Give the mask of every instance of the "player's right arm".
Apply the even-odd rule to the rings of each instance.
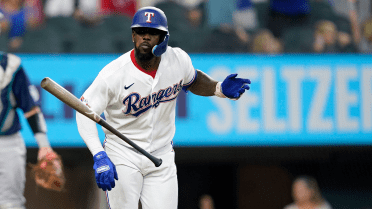
[[[103,191],[110,190],[115,187],[115,179],[118,180],[118,176],[117,174],[115,165],[111,161],[104,150],[100,141],[96,124],[95,122],[78,112],[76,112],[76,119],[79,133],[83,139],[93,156],[94,163],[93,168],[95,172],[96,182],[99,188],[102,188]],[[103,112],[106,107],[109,100],[109,95],[108,88],[104,80],[99,76],[94,80],[94,81],[90,87],[86,90],[81,98],[82,103],[83,102],[95,112],[99,115]]]
[[[89,149],[93,156],[100,152],[104,150],[102,146],[98,135],[98,131],[96,125],[96,123],[87,117],[82,114],[78,112],[76,112],[76,120],[79,133]]]
[[[109,101],[108,88],[104,80],[100,76],[99,75],[84,93],[80,99],[82,102],[99,115],[103,112],[107,105],[108,99]],[[96,123],[87,117],[80,113],[76,111],[76,119],[79,133],[83,139],[93,156],[100,152],[104,150],[100,141],[97,128]]]

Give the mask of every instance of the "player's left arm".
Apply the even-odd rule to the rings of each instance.
[[[204,96],[213,96],[216,88],[215,88],[218,82],[205,73],[199,70],[196,70],[197,75],[196,76],[195,80],[190,86],[187,90],[197,95]]]
[[[215,80],[205,73],[197,69],[197,74],[194,82],[190,86],[187,90],[188,90],[197,95],[204,96],[211,96],[215,95],[222,98],[227,98],[235,100],[239,99],[240,97],[245,91],[250,89],[249,84],[251,83],[249,79],[237,78],[237,74],[232,74],[226,77],[223,82],[219,82]]]

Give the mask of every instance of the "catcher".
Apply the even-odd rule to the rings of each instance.
[[[39,107],[40,98],[39,93],[35,86],[31,85],[21,63],[21,59],[16,55],[0,52],[0,87],[1,91],[0,108],[0,206],[1,209],[24,209],[25,198],[23,194],[24,193],[26,164],[26,147],[22,136],[20,132],[21,125],[17,109],[22,110],[34,135],[39,147],[38,156],[38,164],[32,166],[34,175],[35,173],[36,184],[47,189],[62,190],[65,182],[63,171],[63,166],[59,155],[55,153],[51,147],[46,134],[46,124],[42,113]]]

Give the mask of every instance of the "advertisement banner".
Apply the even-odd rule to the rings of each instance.
[[[177,102],[176,133],[174,139],[175,146],[261,146],[368,145],[372,145],[372,55],[281,55],[275,56],[240,54],[192,54],[191,57],[194,67],[205,72],[215,79],[221,81],[228,75],[232,73],[238,73],[238,77],[249,78],[252,83],[249,90],[237,101],[212,97],[203,97],[194,95],[190,92],[180,94]],[[104,66],[121,55],[34,55],[18,54],[22,59],[24,67],[32,83],[36,85],[41,92],[42,106],[48,126],[48,135],[53,146],[66,147],[80,147],[85,145],[78,132],[75,119],[75,111],[44,90],[40,88],[40,82],[45,77],[50,77],[79,98]],[[22,132],[28,146],[37,146],[26,123]],[[99,132],[102,142],[104,138],[102,130],[98,127]]]

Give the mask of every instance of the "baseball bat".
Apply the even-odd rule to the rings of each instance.
[[[102,118],[76,97],[71,93],[64,88],[48,77],[45,77],[41,82],[41,87],[46,90],[50,93],[69,106],[92,120],[105,128],[126,142],[134,148],[144,155],[154,163],[157,168],[162,164],[162,159],[155,157],[140,147],[132,141],[126,137],[117,130],[110,125]]]

